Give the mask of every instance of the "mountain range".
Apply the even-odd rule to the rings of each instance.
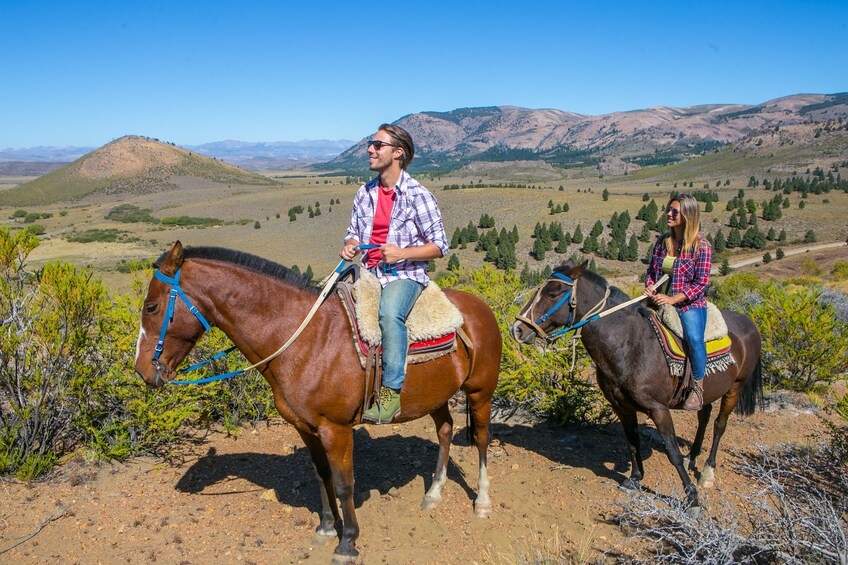
[[[799,94],[776,99],[756,105],[730,104],[713,104],[680,108],[660,107],[592,116],[552,109],[530,109],[508,106],[457,109],[449,112],[422,112],[405,116],[394,122],[410,131],[416,143],[416,169],[452,170],[476,161],[513,161],[542,160],[552,165],[563,167],[594,165],[609,157],[620,158],[637,166],[664,164],[681,160],[763,131],[792,124],[838,122],[848,119],[848,93],[833,94]],[[319,166],[329,170],[361,170],[364,164],[364,139],[333,160]]]
[[[664,106],[592,116],[554,109],[531,109],[509,106],[463,108],[445,112],[421,112],[405,116],[394,122],[410,131],[416,143],[416,156],[412,170],[450,171],[478,162],[544,161],[548,165],[561,167],[602,166],[614,159],[623,171],[676,162],[775,128],[799,124],[848,122],[848,93],[833,94],[795,94],[755,105],[735,104],[714,104],[677,108]],[[311,166],[320,171],[365,172],[364,138],[356,143],[346,140],[306,140],[294,142],[247,142],[230,140],[182,147],[188,150],[250,170]],[[0,150],[0,169],[22,170],[22,162],[66,162],[75,160],[95,149],[67,147],[38,147]]]

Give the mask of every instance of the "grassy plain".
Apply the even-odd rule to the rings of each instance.
[[[179,188],[150,194],[101,195],[45,206],[22,206],[28,212],[49,213],[53,216],[36,221],[45,228],[40,245],[29,258],[34,267],[55,258],[93,266],[109,287],[126,290],[130,278],[116,269],[124,261],[155,258],[177,238],[187,245],[217,245],[246,251],[303,270],[310,264],[317,279],[328,273],[338,262],[338,252],[349,220],[352,198],[359,184],[345,184],[345,177],[318,177],[284,171],[265,171],[266,175],[280,182],[279,186],[231,185],[188,177],[170,179]],[[734,176],[701,174],[712,167],[704,160],[695,169],[693,164],[653,169],[626,176],[600,178],[590,170],[555,170],[556,179],[548,169],[534,178],[532,170],[524,171],[526,178],[495,178],[486,173],[444,176],[416,175],[436,196],[442,208],[448,239],[456,229],[478,221],[484,212],[494,217],[497,229],[518,227],[520,238],[517,248],[520,269],[526,261],[532,269],[560,263],[580,247],[574,243],[567,254],[548,252],[543,262],[531,258],[533,228],[537,222],[560,222],[564,230],[572,233],[578,224],[586,235],[598,219],[606,226],[612,214],[627,210],[633,220],[629,230],[638,235],[642,222],[634,219],[646,193],[662,207],[676,183],[682,192],[684,181],[694,181],[691,190],[702,190],[706,183],[721,197],[713,212],[702,214],[702,227],[713,234],[720,228],[728,235],[726,203],[742,189],[758,203],[773,197],[775,192],[747,188],[748,170]],[[805,207],[799,210],[800,194],[789,194],[790,207],[777,222],[758,221],[761,230],[787,230],[787,249],[813,228],[819,242],[845,241],[848,236],[848,194],[833,192],[804,199]],[[166,227],[148,223],[122,223],[105,219],[110,210],[122,203],[150,209],[155,217],[178,216],[209,217],[224,220],[224,225],[201,228]],[[72,243],[66,237],[91,229],[117,229],[122,234],[118,242]],[[644,270],[643,263],[595,260],[611,278],[636,276]],[[442,190],[447,184],[522,183],[528,188],[474,188]],[[483,254],[473,251],[473,245],[456,251],[463,267],[482,265]],[[0,224],[17,229],[26,227],[22,220],[9,218],[17,207],[0,207]],[[296,205],[315,209],[318,203],[322,214],[309,219],[307,211],[290,222],[288,210]],[[570,211],[550,216],[547,202],[569,205]],[[0,186],[12,186],[15,179],[0,179]],[[647,253],[648,243],[640,243],[640,257]],[[447,267],[444,259],[436,262],[439,269]],[[605,189],[610,193],[606,202],[601,195]],[[773,254],[777,245],[769,243]]]

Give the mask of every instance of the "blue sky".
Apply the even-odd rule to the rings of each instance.
[[[676,107],[712,103],[757,103],[796,93],[848,92],[848,1],[580,2],[559,1],[337,2],[143,0],[75,1],[0,0],[0,149],[53,145],[99,146],[126,134],[144,135],[183,145],[231,139],[250,141],[362,138],[381,124],[414,112],[494,105],[552,108],[593,115],[663,105]]]

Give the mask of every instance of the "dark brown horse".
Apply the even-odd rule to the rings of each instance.
[[[630,449],[632,475],[621,484],[628,488],[636,488],[644,473],[638,431],[637,412],[643,412],[653,420],[664,441],[669,459],[680,475],[687,497],[688,507],[696,514],[699,506],[697,489],[688,476],[687,470],[697,472],[696,459],[700,452],[714,401],[721,399],[720,410],[715,422],[711,451],[699,478],[699,486],[712,487],[719,443],[726,427],[729,414],[735,409],[742,415],[751,415],[762,400],[761,366],[760,361],[761,341],[757,329],[750,319],[733,311],[722,311],[733,343],[731,350],[735,363],[722,372],[710,374],[704,380],[704,406],[698,413],[698,428],[686,462],[681,455],[669,409],[673,393],[673,380],[658,341],[646,318],[647,308],[632,305],[585,324],[582,328],[582,342],[597,367],[597,382],[622,424]],[[629,297],[615,287],[609,287],[602,277],[585,269],[586,263],[574,268],[567,264],[557,268],[518,315],[532,322],[516,321],[510,333],[520,343],[532,343],[537,336],[544,337],[560,328],[579,323],[590,310],[602,303],[608,288],[610,292],[604,310],[628,301]]]
[[[177,287],[210,325],[220,328],[252,364],[265,359],[293,334],[319,296],[319,289],[311,286],[301,276],[284,267],[247,254],[219,248],[185,248],[177,241],[157,262],[159,273],[150,283],[143,307],[135,364],[136,371],[150,386],[160,386],[173,379],[174,372],[204,332],[204,325],[181,299],[177,300],[161,351],[154,362],[154,352],[165,318],[171,290]],[[353,425],[359,421],[364,395],[364,373],[353,346],[351,327],[339,298],[332,294],[293,344],[281,355],[259,369],[270,384],[278,412],[297,429],[309,450],[323,503],[318,535],[336,537],[338,525],[342,532],[333,561],[349,562],[359,554],[355,546],[359,531],[354,505]],[[478,493],[473,505],[477,516],[487,516],[491,510],[487,464],[491,402],[498,378],[502,341],[496,319],[486,304],[472,294],[447,290],[446,294],[464,316],[464,329],[474,347],[470,351],[460,339],[457,352],[425,363],[410,365],[401,394],[402,413],[396,421],[409,421],[429,414],[434,419],[440,449],[432,484],[421,505],[430,509],[441,501],[441,488],[445,484],[453,424],[447,401],[460,389],[466,394],[471,420],[471,432],[479,454]],[[385,464],[392,465],[389,453]],[[335,499],[341,501],[341,514]]]

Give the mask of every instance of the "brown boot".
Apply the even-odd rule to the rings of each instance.
[[[695,380],[693,386],[689,387],[689,393],[683,406],[683,410],[694,411],[699,411],[703,406],[703,389],[701,380]]]

